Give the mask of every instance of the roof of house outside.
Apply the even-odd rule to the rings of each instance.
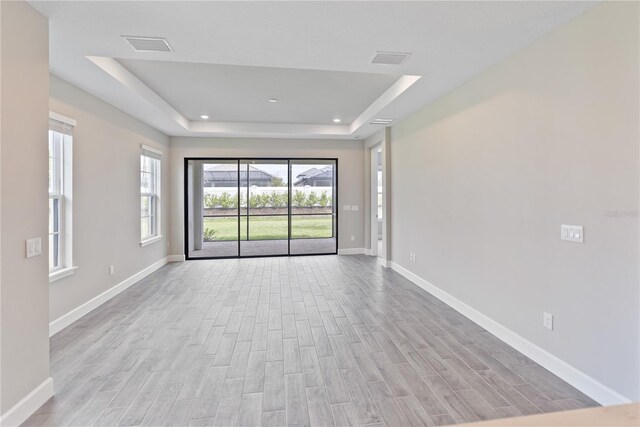
[[[204,182],[229,181],[237,181],[238,177],[238,166],[234,163],[223,163],[225,164],[211,165],[204,165],[203,178]],[[249,170],[249,181],[258,182],[270,182],[278,177],[260,169],[252,165],[247,165]],[[246,181],[247,177],[247,168],[245,165],[241,165],[240,170],[240,181]]]
[[[297,176],[298,180],[292,185],[296,186],[303,185],[309,182],[320,180],[333,180],[333,166],[330,165],[323,168],[322,169],[312,168],[298,175]]]

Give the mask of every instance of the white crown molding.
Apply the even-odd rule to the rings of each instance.
[[[365,109],[357,119],[352,122],[350,129],[350,134],[354,134],[356,132],[363,126],[369,123],[382,110],[419,80],[422,76],[402,75],[396,82],[379,97],[368,107]]]
[[[299,135],[313,135],[317,138],[322,138],[334,136],[346,137],[350,137],[349,126],[328,125],[298,124],[262,123],[238,122],[205,122],[193,121],[189,123],[189,131],[199,135],[234,136],[244,136],[248,137],[252,136],[269,137],[295,137]]]
[[[382,110],[419,80],[421,76],[405,75],[400,76],[396,82],[363,111],[350,125],[292,124],[269,123],[197,121],[190,121],[142,81],[113,58],[107,57],[87,56],[87,59],[121,84],[159,110],[171,120],[195,136],[269,137],[298,138],[354,138],[356,133],[365,126]]]
[[[94,56],[87,56],[88,61],[89,60],[117,81],[144,99],[150,104],[158,109],[176,123],[185,129],[189,129],[190,125],[190,121],[186,118],[143,82],[125,68],[113,58]]]

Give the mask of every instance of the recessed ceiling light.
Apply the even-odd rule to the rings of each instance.
[[[340,123],[341,121],[341,119],[339,118],[334,118],[333,121],[335,123]]]
[[[200,118],[205,120],[208,119],[209,119],[209,115],[201,115]]]
[[[273,103],[277,103],[278,101],[278,99],[274,98],[272,98],[268,100],[268,102]]]

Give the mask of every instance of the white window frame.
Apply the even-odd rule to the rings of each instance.
[[[49,200],[54,202],[57,207],[57,231],[48,230],[48,245],[52,238],[57,245],[57,256],[56,265],[49,268],[49,281],[52,282],[68,276],[74,273],[78,266],[73,266],[72,208],[73,204],[72,189],[72,156],[73,130],[76,125],[75,120],[50,111],[49,138],[49,144],[54,151],[49,150],[50,166],[54,168],[50,172],[52,179],[49,190]],[[53,251],[54,247],[49,247],[49,252]],[[49,216],[54,213],[50,211]]]
[[[143,247],[158,241],[162,240],[161,227],[161,181],[162,159],[162,151],[156,149],[145,145],[141,145],[140,164],[140,246]],[[143,236],[142,231],[142,220],[147,217],[151,224],[151,232],[148,236]],[[143,174],[149,174],[150,178],[148,191],[143,190]],[[151,159],[152,169],[147,171],[143,169],[144,161],[145,157]],[[143,198],[149,198],[149,213],[143,212],[142,203]]]

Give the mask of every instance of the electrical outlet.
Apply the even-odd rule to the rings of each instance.
[[[351,235],[350,238],[351,241],[355,241],[355,236],[353,235]]]
[[[553,330],[553,315],[549,313],[545,312],[543,314],[543,323],[544,327],[550,330]]]
[[[110,275],[114,275],[115,273],[115,267],[114,265],[110,265],[109,269],[109,273]]]
[[[416,254],[414,253],[410,253],[410,261],[414,263],[416,262]]]
[[[572,242],[583,243],[584,239],[584,233],[583,226],[565,225],[561,225],[561,240],[570,241]]]

